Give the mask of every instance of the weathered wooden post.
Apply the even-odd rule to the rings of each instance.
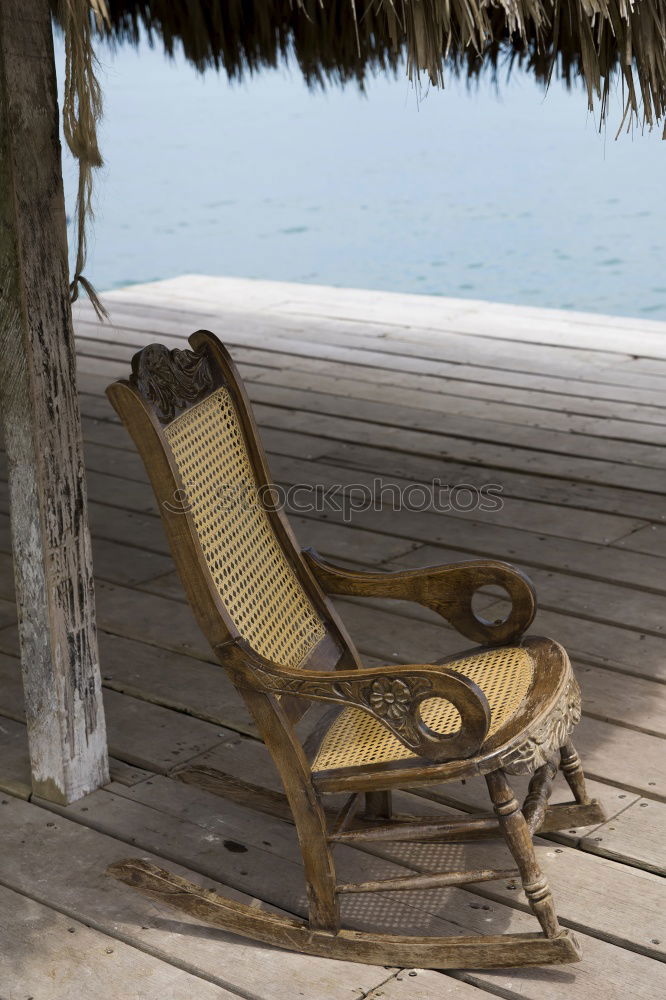
[[[95,627],[94,594],[68,280],[67,243],[51,18],[48,0],[0,0],[0,402],[9,467],[13,549],[25,697],[34,793],[56,801],[68,803],[108,781],[106,738]]]

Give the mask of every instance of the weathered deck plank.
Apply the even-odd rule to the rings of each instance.
[[[239,996],[118,940],[116,936],[107,935],[21,894],[0,886],[0,933],[3,942],[2,995],[10,998],[37,997],[41,1000],[134,1000],[181,1000],[185,997],[201,1000],[230,1000]]]
[[[545,420],[544,413],[562,412],[563,426],[572,426],[565,421],[575,418],[610,418],[621,423],[666,424],[666,409],[657,402],[648,404],[635,399],[630,401],[614,398],[592,397],[547,376],[534,376],[527,388],[522,380],[518,386],[504,373],[490,374],[480,366],[460,373],[453,365],[450,374],[432,374],[427,363],[421,363],[421,371],[411,370],[416,359],[411,359],[406,368],[385,367],[381,362],[383,358],[374,354],[362,364],[352,352],[321,344],[313,353],[311,344],[306,341],[280,341],[280,351],[273,346],[245,346],[239,337],[238,345],[231,341],[236,359],[246,378],[271,382],[273,377],[308,380],[314,375],[351,380],[365,386],[392,386],[411,393],[414,405],[429,408],[432,395],[457,412],[467,413],[470,401],[480,410],[494,414],[494,404],[501,404],[519,422],[522,410],[529,414],[531,408]],[[80,357],[125,359],[129,348],[136,350],[150,341],[153,334],[129,329],[113,324],[113,342],[98,339],[98,326],[92,325],[90,338],[84,335],[88,324],[80,322],[77,342]],[[166,330],[162,335],[167,340],[178,337]],[[562,423],[554,416],[554,426]]]
[[[261,1000],[291,1000],[297,996],[336,1000],[356,1000],[388,978],[392,972],[372,966],[355,965],[279,951],[201,925],[187,915],[162,912],[144,897],[104,875],[108,865],[137,852],[125,841],[111,838],[36,805],[12,799],[0,807],[3,833],[3,850],[0,855],[0,883],[108,935],[164,960],[168,965],[199,976],[224,989]],[[251,903],[251,897],[206,878],[204,884],[230,897]],[[181,876],[196,881],[196,873],[176,867]],[[189,1000],[199,1000],[198,993],[185,994]],[[158,865],[164,859],[152,857]]]

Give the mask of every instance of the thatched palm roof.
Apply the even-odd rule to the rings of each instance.
[[[197,66],[223,68],[232,78],[293,57],[309,82],[361,80],[369,73],[394,69],[406,63],[411,76],[424,75],[440,86],[447,71],[475,77],[488,67],[491,71],[518,64],[546,85],[553,77],[570,84],[579,76],[584,82],[591,107],[596,99],[602,120],[605,116],[609,91],[616,81],[622,82],[629,119],[652,125],[666,115],[666,0],[106,0],[111,24],[103,30],[117,40],[139,41],[141,29],[171,53],[181,45],[186,56]]]

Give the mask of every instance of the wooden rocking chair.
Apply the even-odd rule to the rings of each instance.
[[[601,806],[587,795],[581,763],[569,737],[580,716],[580,692],[564,649],[551,639],[521,638],[536,613],[533,588],[523,573],[503,562],[480,560],[403,572],[365,574],[330,565],[310,550],[300,550],[283,513],[269,504],[271,480],[245,390],[227,351],[215,336],[201,330],[190,337],[191,350],[171,350],[151,344],[133,357],[131,378],[110,385],[108,396],[133,437],[150,476],[181,579],[195,615],[220,662],[242,694],[281,776],[301,845],[309,903],[309,922],[271,914],[208,892],[146,862],[132,859],[113,866],[110,873],[152,896],[232,932],[301,952],[374,964],[442,968],[508,967],[577,961],[581,955],[575,937],[558,922],[549,887],[534,855],[532,833],[603,821]],[[465,840],[466,836],[503,836],[515,861],[527,899],[544,932],[444,938],[387,935],[340,929],[340,894],[452,886],[513,876],[514,871],[455,871],[349,884],[337,883],[331,850],[338,843]],[[412,599],[434,610],[478,647],[438,663],[365,668],[326,594]],[[391,816],[390,790],[484,775],[495,812],[463,818]],[[512,599],[512,610],[504,622],[483,621],[472,609],[473,593],[485,585],[501,585]],[[338,709],[306,752],[294,728],[312,702],[332,702]],[[575,797],[572,804],[548,806],[548,798],[559,767]],[[331,827],[321,802],[324,793],[350,793]],[[507,774],[533,774],[522,809],[513,794]],[[352,823],[359,802],[365,803],[361,823]]]

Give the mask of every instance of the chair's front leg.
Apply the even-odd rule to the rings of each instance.
[[[486,774],[486,780],[495,812],[508,847],[515,860],[521,875],[522,884],[530,907],[540,924],[547,938],[553,938],[559,935],[562,930],[557,917],[549,885],[537,861],[529,828],[504,772],[499,770]]]

